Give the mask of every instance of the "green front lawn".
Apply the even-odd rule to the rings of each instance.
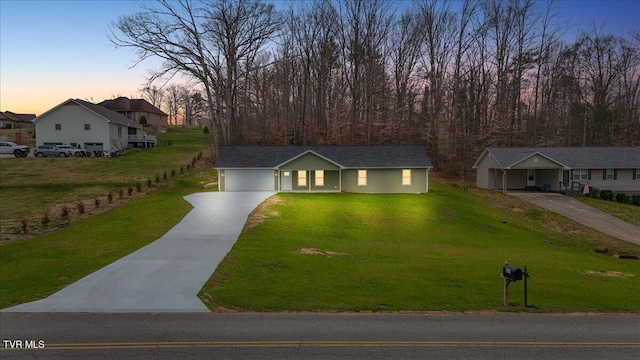
[[[603,244],[616,251],[640,254],[640,247],[619,241],[501,194],[478,191],[470,193],[433,180],[430,193],[421,195],[310,194],[278,194],[279,200],[266,207],[262,213],[269,218],[255,227],[246,229],[232,250],[203,289],[200,296],[211,308],[257,311],[467,311],[491,309],[503,310],[501,269],[505,260],[516,266],[527,265],[531,276],[529,284],[530,311],[561,312],[584,311],[609,312],[639,312],[640,306],[636,295],[640,293],[640,262],[593,253],[595,246]],[[523,282],[511,284],[511,304],[523,304]]]

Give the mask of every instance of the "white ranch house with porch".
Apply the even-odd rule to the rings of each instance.
[[[417,145],[401,145],[396,146],[238,146],[220,147],[215,166],[218,172],[219,190],[224,191],[326,192],[391,193],[428,193],[428,175],[432,165],[423,148]]]
[[[492,147],[485,149],[473,166],[477,173],[476,186],[481,188],[505,191],[510,190],[539,189],[560,192],[574,192],[581,191],[585,184],[605,190],[624,192],[640,192],[640,147],[570,147],[526,148],[501,148]]]

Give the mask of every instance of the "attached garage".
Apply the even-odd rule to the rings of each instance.
[[[221,190],[228,191],[274,191],[275,187],[275,175],[273,170],[233,169],[227,169],[220,174],[222,186]]]

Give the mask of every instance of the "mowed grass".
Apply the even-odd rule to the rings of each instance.
[[[197,184],[201,181],[211,181],[215,176],[214,169],[204,169],[176,180],[173,187],[146,198],[76,223],[56,232],[23,241],[0,245],[0,308],[40,299],[132,252],[159,238],[181,220],[190,210],[192,206],[181,197],[192,193],[205,191]]]
[[[640,227],[640,206],[637,206],[629,204],[624,204],[616,202],[590,198],[577,198],[586,204],[608,213],[625,221],[636,225]]]
[[[213,310],[284,311],[465,311],[483,310],[523,311],[523,281],[510,285],[510,307],[502,307],[503,281],[500,276],[504,260],[517,267],[527,265],[530,273],[528,311],[555,312],[640,312],[640,262],[594,253],[595,246],[601,243],[619,251],[640,254],[640,247],[613,239],[539,209],[509,205],[514,211],[497,208],[491,202],[495,200],[518,204],[519,200],[500,194],[471,193],[433,180],[429,194],[411,195],[321,194],[278,194],[279,201],[268,206],[263,214],[270,217],[255,227],[246,230],[199,295]],[[313,255],[301,253],[302,247],[331,253]],[[556,231],[545,223],[554,223]]]
[[[17,221],[23,218],[39,218],[55,205],[107,195],[109,191],[116,193],[119,189],[134,186],[136,182],[145,182],[149,179],[155,180],[156,174],[163,176],[165,170],[169,175],[172,169],[179,173],[180,165],[185,167],[200,150],[206,156],[210,156],[210,149],[207,145],[211,143],[211,135],[202,133],[202,129],[195,127],[188,128],[176,127],[164,134],[157,134],[158,141],[173,141],[173,146],[160,146],[148,149],[129,149],[125,151],[126,156],[111,158],[4,158],[0,159],[0,221]]]

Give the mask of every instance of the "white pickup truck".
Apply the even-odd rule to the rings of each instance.
[[[28,146],[18,145],[12,142],[0,142],[0,154],[12,154],[16,157],[26,157],[29,153],[30,148]]]

